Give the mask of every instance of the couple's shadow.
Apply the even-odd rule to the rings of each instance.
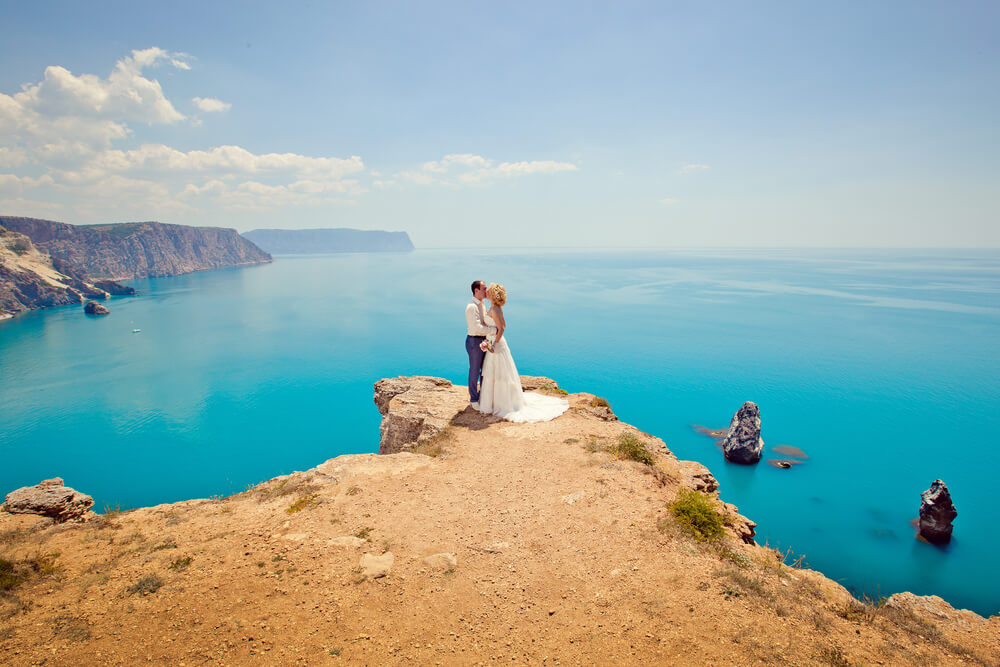
[[[450,420],[449,424],[475,431],[487,429],[491,424],[502,422],[502,418],[492,415],[483,414],[468,404],[464,410],[460,411]]]

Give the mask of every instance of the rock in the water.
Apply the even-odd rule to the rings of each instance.
[[[394,555],[390,552],[386,552],[380,556],[369,553],[362,555],[359,563],[364,576],[373,579],[383,577],[387,575],[391,569],[394,563]]]
[[[754,464],[759,462],[764,444],[760,434],[761,428],[760,412],[758,407],[754,402],[746,401],[733,417],[725,440],[723,444],[723,451],[727,460],[738,463],[747,464]]]
[[[83,518],[94,504],[92,497],[78,492],[64,485],[62,478],[54,478],[43,481],[35,486],[20,488],[6,495],[4,508],[7,512],[14,514],[35,514],[54,518],[58,523]]]
[[[947,543],[951,538],[953,529],[952,522],[957,517],[957,511],[953,503],[949,490],[942,480],[936,479],[929,488],[920,495],[922,500],[919,512],[919,534],[932,543]]]
[[[88,301],[86,304],[84,309],[86,314],[93,315],[105,315],[110,313],[108,308],[94,301]]]

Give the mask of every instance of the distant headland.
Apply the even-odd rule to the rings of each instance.
[[[414,247],[407,233],[343,228],[321,228],[292,230],[280,229],[257,229],[241,234],[244,238],[248,239],[267,252],[274,254],[309,254],[365,252],[411,252]]]

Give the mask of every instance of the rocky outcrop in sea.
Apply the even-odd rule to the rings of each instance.
[[[764,443],[761,437],[761,423],[759,407],[754,403],[747,400],[732,418],[728,433],[722,445],[724,454],[727,460],[737,463],[746,464],[754,464],[760,461]]]
[[[930,488],[921,494],[921,505],[919,511],[919,535],[929,541],[936,544],[947,543],[951,538],[953,530],[952,522],[957,516],[957,511],[953,503],[950,492],[945,484],[941,479],[937,479],[931,484]]]
[[[105,315],[110,314],[110,310],[106,307],[94,301],[88,301],[85,305],[84,310],[87,315]]]

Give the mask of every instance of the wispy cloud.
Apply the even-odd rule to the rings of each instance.
[[[227,103],[215,98],[209,98],[195,97],[191,99],[201,111],[208,112],[222,112],[227,111],[232,107],[231,103]]]
[[[673,198],[664,198],[659,200],[660,205],[669,206],[673,205],[677,203],[677,200]]]
[[[679,171],[682,173],[687,173],[698,172],[708,170],[712,168],[709,165],[697,163],[687,163],[682,166]]]
[[[456,187],[490,183],[500,179],[505,179],[534,174],[550,174],[569,171],[578,171],[578,166],[572,163],[548,160],[501,162],[475,154],[449,154],[438,160],[426,162],[417,169],[404,171],[396,174],[396,180],[422,185],[430,185],[437,184]]]

